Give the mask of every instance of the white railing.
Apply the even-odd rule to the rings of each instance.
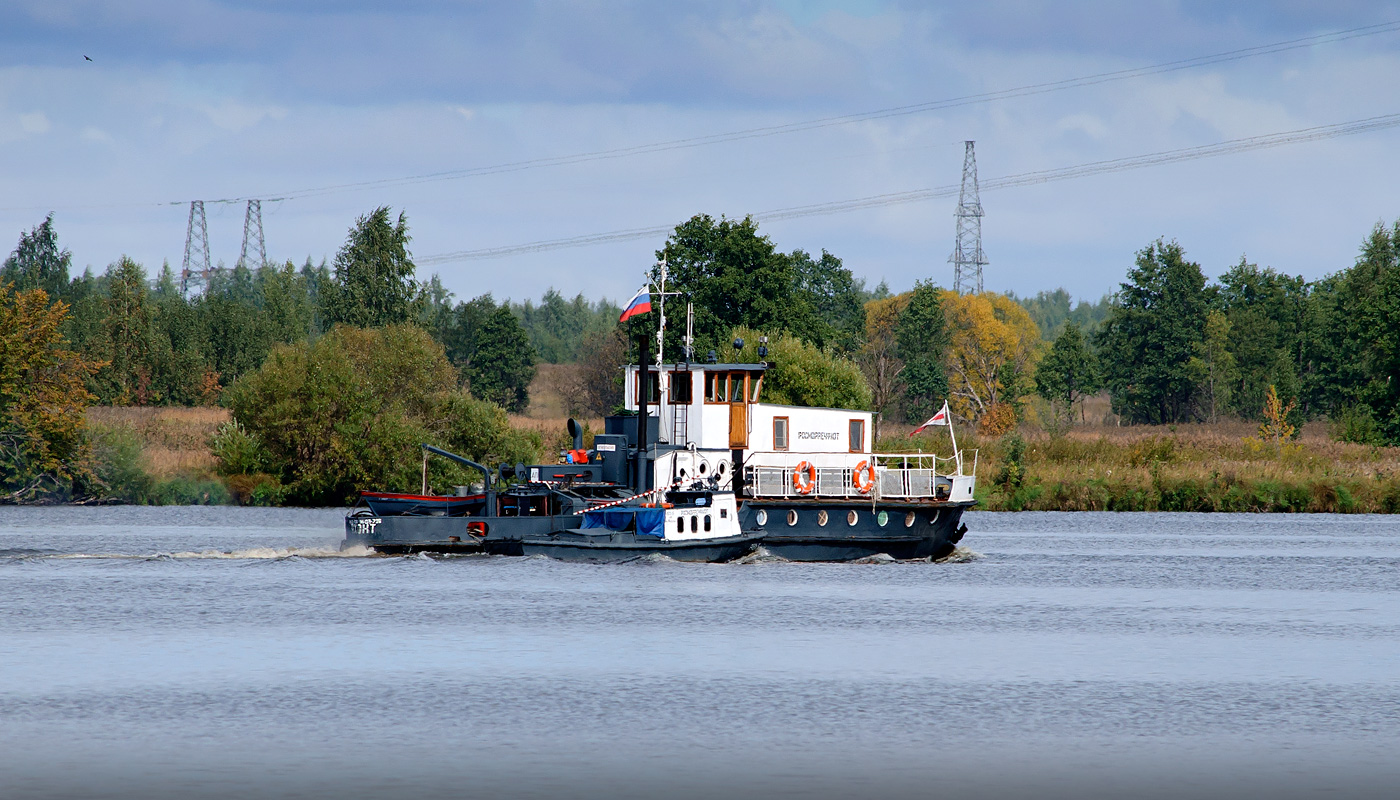
[[[746,460],[746,475],[749,494],[756,497],[899,498],[948,498],[954,478],[959,478],[959,459],[955,457],[944,458],[929,454],[810,454],[771,452],[754,452]],[[875,469],[875,484],[863,491],[855,484],[855,471],[862,461],[869,465],[873,460]],[[805,487],[813,476],[797,467],[805,462],[811,464],[815,474],[809,491],[799,491],[799,484]]]

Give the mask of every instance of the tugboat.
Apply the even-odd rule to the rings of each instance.
[[[366,492],[347,518],[345,546],[363,545],[382,553],[477,552],[504,555],[542,554],[561,559],[620,561],[655,554],[686,561],[727,561],[758,547],[790,561],[849,561],[882,554],[898,559],[939,559],[951,554],[967,530],[960,518],[974,503],[976,456],[969,472],[953,436],[951,455],[874,452],[872,411],[764,404],[760,400],[768,363],[720,363],[712,350],[704,363],[691,363],[692,337],[687,329],[684,362],[666,363],[659,353],[665,327],[663,263],[657,360],[651,365],[645,336],[638,343],[639,363],[625,367],[624,415],[608,416],[592,450],[584,450],[578,423],[568,421],[574,444],[562,464],[489,468],[427,444],[423,452],[448,458],[482,473],[482,483],[443,497],[412,495]],[[646,287],[632,300],[622,318],[651,310]],[[924,425],[951,426],[947,405]],[[766,341],[762,341],[758,358],[767,359]]]

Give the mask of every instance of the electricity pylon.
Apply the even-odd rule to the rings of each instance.
[[[954,266],[954,290],[961,294],[983,292],[983,268],[988,262],[983,251],[981,239],[981,219],[984,214],[980,201],[973,140],[965,141],[965,153],[959,202],[956,214],[957,220],[955,249],[949,260]]]
[[[260,268],[266,264],[266,256],[263,229],[261,215],[261,201],[254,199],[248,201],[246,210],[241,254],[236,265],[247,266],[250,247],[250,242],[255,239],[257,260],[255,267]]]
[[[183,294],[189,295],[191,278],[196,276],[201,285],[207,286],[211,269],[210,254],[204,201],[191,201],[185,249],[181,273],[181,289]]]

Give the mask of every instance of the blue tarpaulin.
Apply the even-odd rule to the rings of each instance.
[[[634,520],[636,534],[663,538],[665,531],[665,511],[660,508],[646,508],[624,507],[584,512],[583,529],[600,528],[617,531],[631,530]]]

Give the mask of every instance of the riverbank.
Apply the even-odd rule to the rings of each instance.
[[[1309,423],[1297,439],[1278,443],[1259,440],[1255,423],[1227,421],[1213,424],[1118,427],[1095,426],[1075,429],[1057,435],[1025,429],[999,439],[981,439],[971,432],[959,433],[959,443],[977,465],[979,508],[996,511],[1146,511],[1400,513],[1400,448],[1382,448],[1330,440],[1325,423]]]
[[[1331,441],[1325,423],[1309,423],[1296,440],[1275,444],[1257,440],[1255,423],[1224,421],[1212,424],[1119,427],[1111,424],[1086,425],[1055,435],[1029,427],[999,439],[981,438],[971,431],[958,429],[959,443],[977,472],[979,508],[993,511],[1162,511],[1400,513],[1400,450]],[[249,499],[219,476],[208,438],[230,415],[222,408],[93,407],[87,414],[118,500],[146,504],[217,504]],[[880,450],[949,452],[950,446],[944,429],[909,440],[909,426],[885,425]],[[567,447],[563,418],[512,416],[512,426],[539,431],[548,451]],[[602,422],[594,419],[589,427],[597,431]]]

